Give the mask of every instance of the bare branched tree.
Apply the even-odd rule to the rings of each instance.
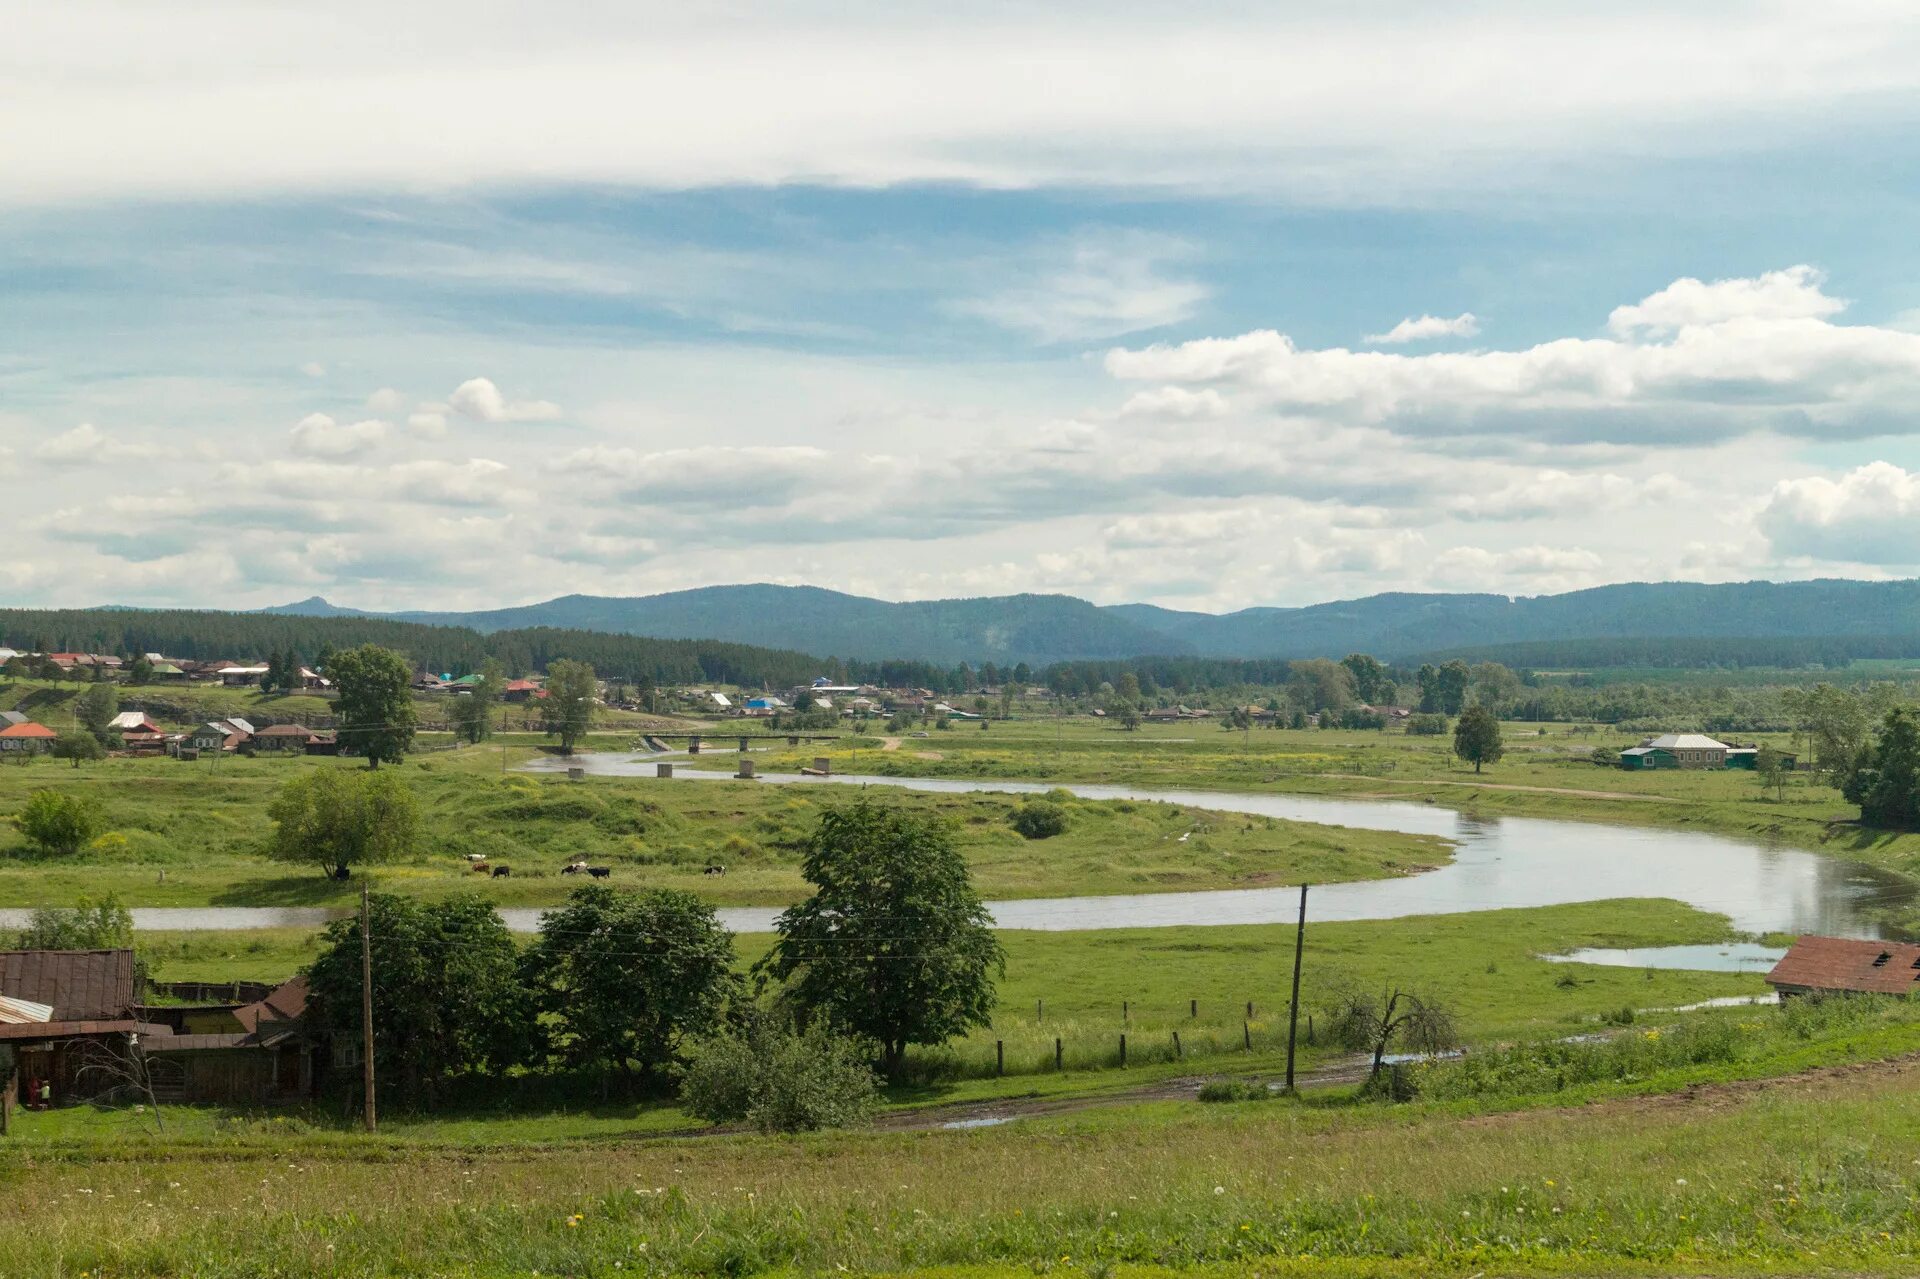
[[[1353,1051],[1368,1051],[1372,1057],[1370,1078],[1379,1076],[1389,1049],[1396,1041],[1408,1051],[1427,1053],[1443,1051],[1458,1046],[1459,1038],[1453,1015],[1436,999],[1393,987],[1375,994],[1354,988],[1339,993],[1330,1007],[1330,1028],[1335,1042]]]
[[[73,1074],[76,1089],[94,1102],[107,1102],[130,1094],[150,1108],[156,1127],[164,1134],[164,1121],[155,1086],[155,1063],[140,1046],[138,1036],[129,1034],[123,1044],[84,1038],[65,1041],[62,1047],[74,1055],[78,1062]]]

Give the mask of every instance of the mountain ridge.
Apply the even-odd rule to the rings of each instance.
[[[533,604],[486,610],[380,612],[342,607],[318,596],[259,612],[307,616],[360,616],[468,627],[483,632],[544,626],[676,639],[713,639],[846,658],[1046,664],[1059,661],[1120,659],[1139,656],[1277,658],[1337,657],[1357,650],[1396,660],[1439,651],[1538,641],[1631,638],[1806,638],[1920,636],[1920,580],[1817,579],[1803,582],[1622,583],[1553,595],[1512,597],[1482,593],[1394,592],[1302,606],[1258,606],[1219,615],[1142,604],[1097,605],[1066,594],[1028,594],[895,602],[814,587],[759,583],[712,586],[639,597],[568,595]]]

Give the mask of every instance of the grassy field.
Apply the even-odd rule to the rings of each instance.
[[[699,785],[643,779],[591,779],[576,783],[501,769],[533,756],[532,747],[474,748],[422,756],[398,769],[420,797],[427,837],[417,859],[372,870],[378,887],[431,898],[478,887],[502,905],[555,905],[578,881],[558,873],[575,856],[612,866],[616,884],[688,888],[724,904],[781,905],[805,896],[799,849],[824,804],[852,802],[849,791],[813,795],[748,783]],[[311,868],[267,862],[260,851],[271,826],[265,810],[278,785],[305,769],[359,766],[338,759],[259,757],[186,762],[163,758],[117,759],[76,769],[51,759],[0,767],[0,823],[40,786],[91,796],[104,809],[110,831],[73,860],[34,857],[11,829],[0,829],[0,905],[45,905],[109,890],[137,905],[325,905],[356,899],[359,885],[333,883]],[[1237,887],[1373,878],[1409,873],[1447,861],[1451,845],[1431,838],[1244,817],[1165,805],[1064,800],[1070,823],[1065,834],[1039,841],[1024,839],[1007,822],[1017,800],[991,795],[889,795],[887,802],[949,819],[982,893],[994,898]],[[511,878],[477,883],[465,859],[472,852],[512,866]],[[727,866],[724,878],[701,873],[714,862]]]
[[[1907,1005],[1796,1034],[1771,1011],[1738,1012],[1751,1046],[1727,1060],[1550,1094],[1512,1094],[1390,1107],[1332,1096],[1211,1106],[1182,1101],[1118,1105],[964,1132],[852,1132],[801,1138],[663,1138],[641,1123],[616,1136],[557,1117],[534,1129],[395,1118],[374,1138],[285,1118],[231,1118],[176,1110],[164,1136],[145,1115],[27,1114],[0,1154],[8,1276],[458,1275],[471,1276],[809,1273],[1311,1275],[1911,1274],[1920,1245],[1919,1110],[1911,1106],[1920,1026]],[[1794,1074],[1839,1058],[1887,1063]]]

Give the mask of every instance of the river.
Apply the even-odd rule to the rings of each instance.
[[[1870,866],[1787,847],[1689,831],[1522,817],[1478,817],[1436,804],[1284,794],[1100,785],[845,775],[823,778],[773,773],[742,782],[725,773],[693,770],[680,763],[676,783],[900,788],[928,792],[1037,793],[1060,788],[1089,799],[1124,799],[1338,826],[1438,836],[1454,841],[1455,857],[1445,866],[1407,877],[1316,886],[1310,890],[1310,921],[1353,921],[1541,906],[1626,897],[1667,897],[1729,918],[1734,929],[1748,933],[1785,932],[1878,937],[1869,908],[1913,901],[1915,884]],[[1050,931],[1271,923],[1292,921],[1298,902],[1297,886],[991,902],[992,917],[1001,928]],[[338,913],[316,908],[186,907],[134,909],[140,929],[230,929],[319,925]],[[1591,962],[1750,970],[1779,952],[1723,945],[1652,951],[1589,951],[1570,956]],[[605,776],[652,776],[655,756],[594,753],[566,759],[542,757],[528,771],[563,772],[570,767]],[[728,907],[718,914],[736,932],[768,931],[776,909]],[[542,912],[536,908],[507,908],[500,912],[511,928],[531,932]],[[17,924],[24,911],[0,911],[0,924]]]

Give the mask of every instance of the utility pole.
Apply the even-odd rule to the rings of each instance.
[[[362,994],[364,1117],[365,1128],[370,1133],[376,1131],[374,1044],[372,1012],[372,974],[370,936],[370,906],[369,885],[362,881],[361,924]]]
[[[1301,886],[1292,981],[1292,988],[1286,1071],[1286,1088],[1291,1094],[1295,1085],[1295,1050],[1297,1034],[1301,976],[1308,887],[1304,882]]]

